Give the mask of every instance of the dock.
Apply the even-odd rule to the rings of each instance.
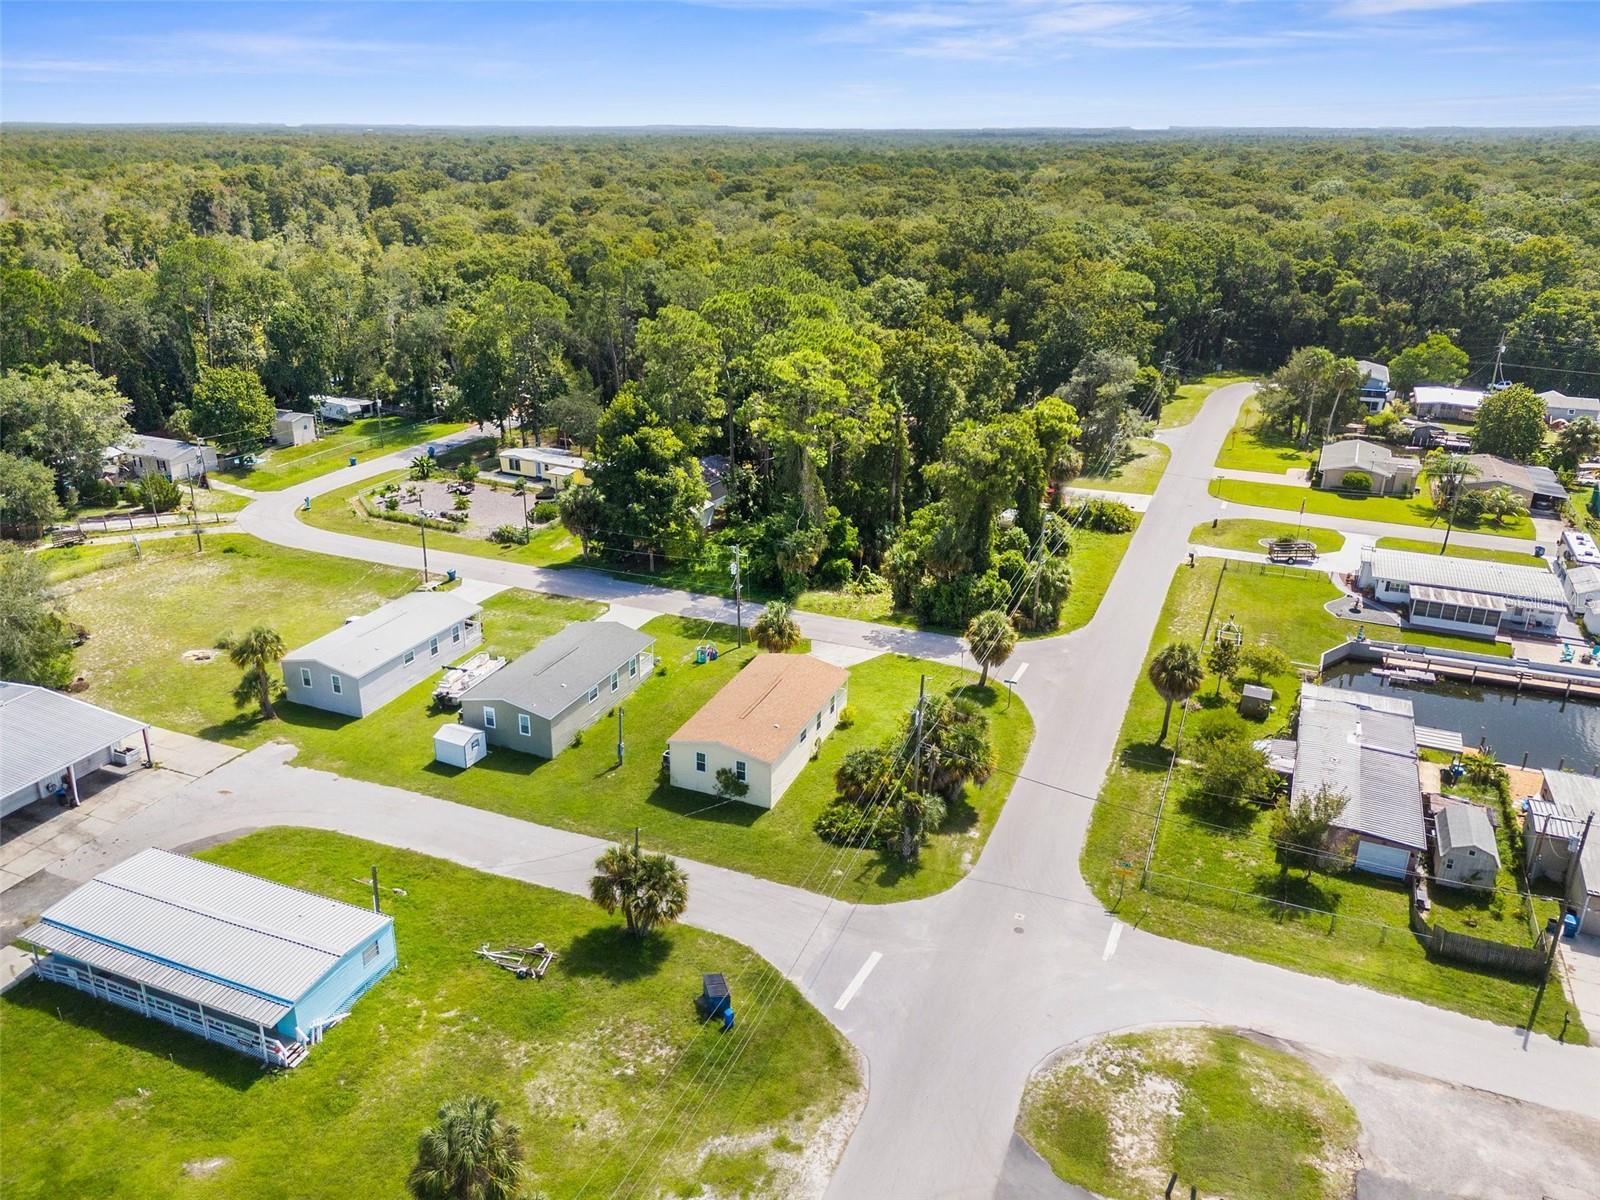
[[[1383,669],[1421,674],[1430,673],[1440,680],[1496,687],[1569,699],[1600,701],[1600,671],[1574,666],[1520,662],[1494,656],[1415,645],[1353,639],[1324,653],[1320,664],[1323,672],[1342,661],[1374,662]]]

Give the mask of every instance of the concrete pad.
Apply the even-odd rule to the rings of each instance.
[[[1592,1039],[1600,1037],[1600,937],[1583,933],[1573,941],[1562,940],[1559,958],[1568,993],[1573,1004],[1577,1008]]]
[[[60,855],[46,848],[35,848],[6,864],[6,869],[9,873],[25,878],[39,871],[47,869],[57,861]]]
[[[848,668],[881,655],[882,651],[877,649],[826,642],[812,641],[810,653],[814,656],[839,667]]]
[[[13,946],[0,947],[0,993],[7,991],[14,985],[33,973],[33,964],[31,955]]]
[[[657,617],[663,615],[661,612],[619,603],[611,603],[601,619],[618,622],[636,630]]]
[[[173,731],[152,727],[149,732],[152,754],[156,763],[168,770],[194,776],[206,774],[241,754],[238,748]]]
[[[463,579],[454,592],[461,598],[477,604],[508,588],[506,584],[476,579]]]

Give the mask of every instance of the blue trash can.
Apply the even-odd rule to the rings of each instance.
[[[449,569],[447,572],[447,582],[454,582],[457,577],[457,573],[455,569]]]
[[[348,461],[348,465],[352,467],[358,465],[358,458],[354,455],[350,455]]]
[[[1572,913],[1566,913],[1563,918],[1563,937],[1568,940],[1575,940],[1579,927],[1579,919],[1577,915]]]

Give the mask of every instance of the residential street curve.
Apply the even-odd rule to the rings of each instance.
[[[1118,921],[1092,896],[1077,869],[1083,839],[1175,567],[1186,557],[1188,531],[1220,511],[1207,489],[1209,467],[1251,385],[1216,391],[1192,423],[1163,434],[1173,460],[1093,621],[1073,635],[1021,644],[1013,661],[1030,665],[1017,690],[1034,715],[1038,736],[998,823],[970,875],[926,901],[866,907],[692,863],[690,921],[740,940],[786,971],[861,1050],[870,1065],[870,1099],[830,1186],[831,1198],[989,1197],[996,1191],[1026,1076],[1050,1051],[1081,1038],[1150,1023],[1215,1022],[1246,1026],[1335,1057],[1367,1061],[1600,1119],[1600,1049],[1579,1049],[1398,998],[1145,934]],[[440,855],[474,867],[580,892],[598,841],[410,793],[293,767],[289,748],[274,744],[243,756],[71,855],[61,873],[81,879],[147,844],[184,845],[276,824],[309,824]],[[551,571],[475,557],[434,553],[429,562],[494,582],[699,617],[724,616],[726,602],[581,571]],[[327,476],[310,487],[265,497],[240,512],[239,528],[274,543],[417,568],[416,549],[312,529],[293,515],[301,500],[405,464],[398,455]],[[958,661],[963,651],[955,638],[799,613],[805,633],[816,639]],[[739,1008],[739,1029],[766,1037],[760,1005],[752,998]],[[840,864],[819,856],[819,879],[844,881]],[[874,954],[880,956],[843,1007],[836,1007]],[[710,1102],[737,1106],[736,1094]]]

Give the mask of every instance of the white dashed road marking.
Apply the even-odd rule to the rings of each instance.
[[[1113,925],[1108,935],[1102,957],[1103,961],[1108,961],[1116,951],[1124,927],[1120,922]]]
[[[843,1011],[855,996],[882,957],[881,953],[874,951],[870,955],[849,984],[839,997],[834,1006],[836,1010]]]

